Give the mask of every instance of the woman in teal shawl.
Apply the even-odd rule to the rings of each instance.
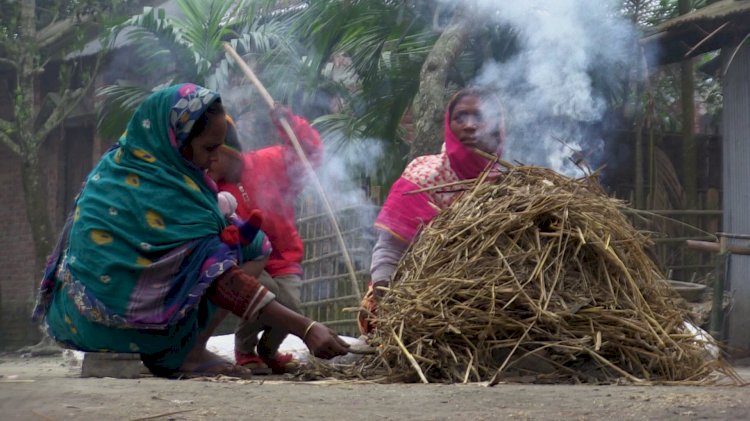
[[[256,214],[253,221],[228,223],[218,208],[216,184],[206,175],[206,169],[215,161],[226,134],[226,121],[219,94],[193,84],[181,84],[155,92],[139,106],[118,143],[104,155],[87,179],[45,272],[34,317],[43,322],[48,334],[63,345],[86,351],[139,353],[145,365],[156,375],[197,372],[241,374],[241,370],[205,350],[205,343],[223,313],[217,307],[228,310],[247,320],[266,319],[285,326],[304,340],[314,355],[328,358],[345,353],[347,345],[330,330],[287,309],[274,301],[275,296],[239,268],[246,262],[264,258],[270,251]]]

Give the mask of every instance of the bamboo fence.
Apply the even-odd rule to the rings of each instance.
[[[359,298],[352,285],[342,252],[332,227],[331,222],[320,201],[314,194],[302,194],[297,203],[297,225],[300,236],[304,244],[304,258],[302,265],[304,273],[301,296],[303,312],[306,316],[325,324],[342,335],[359,337],[355,314],[342,310],[359,306]],[[378,208],[372,205],[357,205],[341,208],[333,208],[349,253],[361,291],[366,291],[368,282],[372,248],[374,244],[373,222]]]

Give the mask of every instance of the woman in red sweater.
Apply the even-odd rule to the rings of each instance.
[[[229,118],[227,138],[225,142],[228,147],[224,148],[216,165],[212,167],[211,175],[218,183],[220,190],[232,193],[238,204],[236,212],[240,218],[245,218],[255,209],[261,210],[263,216],[261,228],[270,241],[273,248],[259,281],[273,292],[279,302],[297,313],[301,313],[300,298],[302,273],[303,245],[296,228],[294,202],[305,186],[305,170],[288,138],[278,122],[282,115],[290,124],[311,164],[316,167],[320,164],[322,156],[322,145],[318,132],[311,127],[306,120],[293,114],[283,106],[277,106],[271,116],[284,143],[243,153],[234,124]],[[258,322],[241,322],[235,333],[235,355],[237,364],[251,368],[257,375],[266,372],[282,373],[290,371],[297,366],[291,354],[278,354],[279,347],[289,332],[279,326],[265,325]],[[258,335],[262,330],[263,334],[259,342]]]

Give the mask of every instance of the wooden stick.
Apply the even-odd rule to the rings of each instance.
[[[327,211],[338,240],[339,245],[342,251],[343,257],[350,276],[353,291],[360,300],[362,295],[353,265],[334,213],[333,209],[317,176],[288,121],[282,115],[278,121],[291,141],[293,146],[303,165],[310,177]],[[244,61],[230,44],[225,42],[223,45],[228,54],[238,65],[248,79],[253,83],[260,93],[271,110],[275,108],[274,100],[257,77],[252,70]]]
[[[415,190],[409,191],[404,193],[404,195],[418,194],[419,193],[426,192],[434,190],[439,190],[445,188],[452,187],[465,184],[470,184],[476,182],[476,177],[471,179],[466,179],[447,183],[435,186],[426,187]]]
[[[245,75],[258,90],[268,106],[272,111],[275,107],[275,103],[269,92],[265,88],[264,86],[256,76],[252,70],[239,55],[236,51],[228,42],[224,42],[223,46],[226,51],[241,69]]]
[[[186,410],[173,411],[171,412],[163,413],[151,416],[144,417],[138,418],[133,419],[132,421],[143,421],[155,419],[178,414],[190,412],[197,410],[195,409],[188,409]]]
[[[721,252],[721,243],[703,241],[691,240],[687,240],[686,243],[688,248],[697,250],[717,253]],[[750,255],[750,247],[745,247],[737,245],[727,245],[726,250],[733,254],[742,255]]]
[[[727,22],[722,25],[713,31],[704,38],[684,54],[683,58],[688,58],[693,51],[694,51],[710,39],[730,23],[731,22]]]
[[[717,232],[716,235],[718,237],[723,237],[735,239],[739,239],[750,240],[750,235],[744,234],[740,234],[724,232]]]

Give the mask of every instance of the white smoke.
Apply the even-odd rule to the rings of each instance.
[[[370,204],[362,185],[367,176],[375,173],[378,162],[384,155],[382,143],[376,139],[356,139],[356,141],[339,141],[344,136],[330,133],[326,139],[321,137],[323,156],[319,166],[315,170],[316,176],[333,205],[337,209]],[[275,127],[271,125],[271,119],[265,109],[260,112],[245,114],[239,119],[235,119],[240,142],[244,151],[255,151],[284,144]],[[285,145],[294,157],[295,172],[304,176],[305,180],[291,180],[295,182],[301,181],[312,192],[313,182],[304,171],[304,166],[291,145]],[[313,163],[312,157],[306,156],[307,160]]]
[[[382,143],[374,139],[363,139],[358,142],[347,142],[331,147],[324,152],[324,159],[322,165],[317,171],[317,175],[328,199],[334,209],[358,208],[355,213],[359,219],[358,226],[371,227],[375,217],[371,199],[367,195],[367,187],[363,185],[369,181],[365,176],[375,173],[378,161],[383,157]],[[318,194],[310,188],[308,192],[312,194]]]
[[[368,196],[365,184],[368,180],[364,175],[373,173],[373,166],[383,157],[381,143],[372,139],[335,145],[328,142],[323,142],[323,158],[315,170],[315,177],[308,172],[291,145],[284,145],[282,140],[275,133],[266,131],[266,138],[253,141],[252,136],[264,136],[257,129],[258,124],[271,119],[265,112],[251,116],[249,124],[239,124],[238,131],[244,151],[251,151],[272,161],[263,162],[265,172],[257,178],[253,200],[259,208],[272,212],[280,206],[280,202],[290,200],[295,202],[295,217],[301,238],[308,244],[316,244],[305,258],[316,258],[339,250],[339,244],[333,237],[329,238],[334,232],[328,212],[315,181],[319,182],[323,192],[332,209],[353,266],[356,271],[369,270],[370,256],[375,237],[372,228],[377,209]],[[335,280],[331,279],[313,285],[313,296],[328,298],[333,296]],[[317,158],[313,156],[305,156],[313,166]],[[281,156],[279,148],[285,148],[286,159]],[[269,175],[269,168],[274,168],[276,172]],[[337,260],[337,264],[344,265],[343,260]],[[286,184],[286,177],[292,185]],[[277,179],[264,179],[269,176]]]
[[[474,82],[477,86],[487,86],[497,90],[504,104],[507,117],[508,135],[505,151],[506,160],[549,167],[567,175],[580,175],[580,171],[573,162],[571,154],[590,158],[603,148],[603,142],[598,134],[582,129],[601,120],[607,105],[605,99],[595,92],[590,75],[592,68],[611,74],[619,72],[628,59],[628,48],[635,36],[632,25],[620,15],[616,0],[465,0],[466,7],[478,7],[477,14],[496,23],[512,27],[517,34],[520,52],[506,62],[485,64]]]
[[[326,143],[322,165],[317,169],[316,174],[323,191],[333,210],[355,270],[369,270],[371,250],[375,240],[372,229],[377,209],[368,196],[366,184],[369,180],[366,175],[375,173],[375,167],[383,155],[381,142],[371,139],[359,139],[359,142],[348,142],[336,145],[334,141]],[[303,200],[307,199],[317,204],[317,215],[326,213],[319,192],[308,175],[306,179],[308,187],[303,194]],[[310,216],[308,211],[306,216],[298,213],[298,217]]]

